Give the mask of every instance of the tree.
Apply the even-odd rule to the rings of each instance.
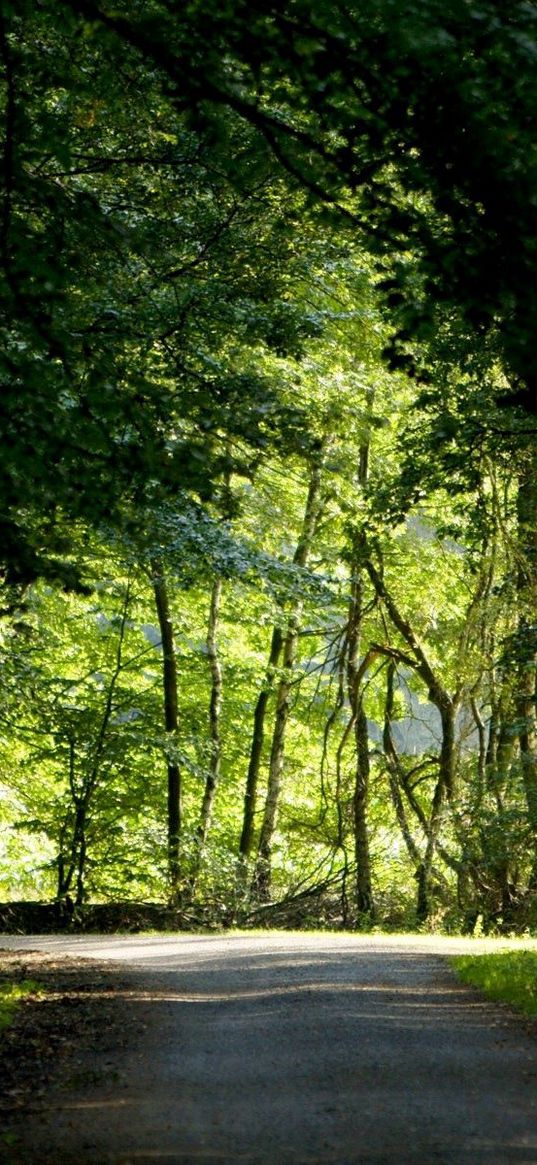
[[[161,563],[154,558],[151,563],[151,574],[161,640],[164,711],[164,723],[166,735],[168,866],[170,890],[170,900],[173,905],[179,905],[182,886],[181,852],[182,830],[182,789],[181,772],[177,754],[179,722],[178,676],[173,626],[168,595],[168,587]]]
[[[164,77],[130,48],[118,55],[118,43],[70,16],[64,6],[22,4],[15,14],[8,5],[3,17],[4,104],[6,123],[3,205],[3,426],[9,439],[0,477],[5,578],[20,588],[40,575],[72,585],[78,581],[76,563],[69,556],[73,520],[125,530],[136,526],[138,514],[184,491],[206,500],[230,464],[228,436],[258,449],[299,416],[289,405],[281,413],[278,386],[263,358],[265,349],[295,350],[312,325],[289,298],[289,276],[296,261],[286,225],[296,221],[302,199],[295,192],[284,212],[281,201],[291,194],[266,153],[252,150],[252,132],[228,115],[216,124],[208,118],[196,125],[165,96]],[[262,286],[254,271],[263,265]]]
[[[271,852],[284,766],[285,742],[290,711],[291,688],[297,650],[301,603],[297,601],[288,616],[285,630],[281,636],[281,670],[276,689],[275,717],[270,751],[267,792],[258,845],[258,850],[253,879],[254,892],[261,900],[270,898],[271,866]],[[323,511],[323,447],[321,447],[311,464],[309,485],[300,535],[293,558],[293,566],[304,569],[308,560]],[[251,755],[245,809],[246,822],[250,818],[252,811],[252,759]],[[256,711],[253,746],[254,756],[258,755],[259,747],[260,720],[258,699]],[[268,667],[268,675],[274,667],[278,629],[274,628]]]
[[[422,338],[434,332],[435,303],[440,302],[459,312],[477,344],[483,332],[493,329],[520,399],[529,410],[534,409],[536,368],[532,348],[537,302],[535,298],[535,194],[537,178],[532,148],[535,79],[533,67],[536,9],[521,0],[502,9],[492,0],[475,5],[461,0],[430,0],[403,11],[395,0],[357,4],[280,2],[254,14],[244,2],[230,6],[211,0],[186,11],[162,2],[151,13],[110,10],[96,0],[71,0],[64,8],[103,30],[113,44],[126,46],[165,75],[178,105],[200,112],[210,108],[215,119],[227,108],[252,125],[280,161],[312,195],[354,216],[363,241],[387,260],[386,289],[400,320],[399,338],[390,347],[393,362],[409,361],[398,345],[410,335]],[[408,265],[409,252],[417,263]]]
[[[130,891],[149,874],[155,850],[156,816],[147,800],[147,780],[157,755],[154,725],[155,701],[153,678],[145,673],[154,650],[137,627],[140,580],[124,577],[115,582],[105,581],[91,600],[64,596],[38,588],[33,590],[11,636],[5,636],[3,650],[4,688],[1,712],[3,781],[14,797],[10,816],[21,836],[47,839],[41,847],[45,869],[54,873],[53,894],[59,902],[69,897],[79,906],[115,871],[116,884]]]

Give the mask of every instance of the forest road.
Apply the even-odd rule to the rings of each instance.
[[[464,1165],[537,1165],[537,1041],[523,1022],[460,985],[439,953],[464,948],[464,941],[447,942],[428,938],[269,933],[265,935],[47,938],[0,939],[0,945],[120,960],[132,983],[132,991],[117,1002],[134,1034],[124,1049],[100,1064],[98,1058],[76,1080],[60,1082],[47,1098],[46,1110],[31,1116],[25,1127],[25,1165],[155,1165],[325,1165]]]

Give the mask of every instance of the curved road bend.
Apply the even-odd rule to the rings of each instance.
[[[201,1165],[418,1165],[537,1165],[537,1043],[523,1023],[459,985],[439,955],[469,946],[462,940],[267,933],[260,935],[150,937],[0,938],[0,944],[118,960],[132,971],[134,992],[122,1005],[136,1034],[127,1048],[101,1070],[97,1062],[89,1089],[58,1088],[50,1094],[48,1116],[36,1114],[27,1129],[25,1165]]]

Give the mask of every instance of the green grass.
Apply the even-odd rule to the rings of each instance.
[[[0,982],[0,1032],[9,1025],[17,1008],[22,1000],[28,996],[40,990],[40,985],[32,980],[25,980],[20,983],[16,984],[5,982]]]
[[[479,988],[490,998],[510,1004],[528,1016],[537,1016],[537,950],[516,949],[476,955],[464,955],[455,957],[450,961],[461,979],[466,983]]]

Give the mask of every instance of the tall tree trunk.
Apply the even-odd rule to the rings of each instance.
[[[365,549],[365,535],[360,530],[352,535],[351,558],[352,579],[347,632],[347,689],[353,723],[355,750],[355,765],[353,798],[354,850],[356,873],[356,908],[359,915],[374,920],[375,908],[372,885],[371,862],[368,820],[370,771],[368,726],[363,700],[363,683],[366,661],[360,666],[360,658],[364,613],[364,581],[363,560]],[[368,434],[361,444],[359,451],[357,482],[362,491],[367,485],[369,470],[370,442]],[[372,409],[374,392],[370,392],[368,404],[369,413]]]
[[[537,618],[537,446],[527,450],[525,462],[520,473],[517,501],[518,535],[518,571],[517,584],[519,608],[517,666],[517,718],[521,725],[519,736],[522,776],[532,841],[533,865],[531,880],[532,887],[537,886],[537,722],[536,701],[537,657],[535,625]]]
[[[283,644],[282,673],[277,689],[275,718],[270,755],[267,792],[259,840],[256,864],[252,881],[252,890],[255,896],[263,902],[270,899],[272,870],[271,855],[283,774],[286,736],[290,710],[290,695],[292,678],[296,657],[301,606],[299,602],[289,620]],[[323,506],[321,494],[322,472],[322,458],[312,468],[301,533],[293,559],[294,565],[300,567],[306,566]],[[275,631],[272,642],[270,654],[276,656],[278,638]]]
[[[218,630],[222,588],[222,579],[218,577],[214,580],[211,596],[206,644],[211,674],[211,692],[209,710],[209,727],[211,752],[209,766],[195,839],[196,847],[190,879],[190,890],[193,895],[204,856],[207,839],[212,819],[215,796],[220,776],[221,760],[221,716],[223,685],[222,667],[218,650]]]
[[[173,628],[170,610],[168,592],[165,577],[161,563],[153,558],[150,563],[156,608],[161,637],[163,660],[163,686],[165,731],[169,738],[169,751],[167,757],[167,811],[169,899],[172,905],[178,905],[181,897],[181,836],[182,814],[182,790],[181,771],[174,754],[179,726],[178,693],[178,677]]]
[[[414,867],[417,884],[416,918],[418,922],[425,922],[431,914],[433,896],[431,886],[434,856],[437,848],[446,864],[462,879],[465,869],[464,863],[452,857],[441,844],[439,838],[445,787],[445,779],[440,766],[433,794],[430,815],[425,813],[412,788],[410,773],[406,773],[397,751],[392,732],[392,722],[395,686],[395,664],[392,659],[388,666],[388,671],[383,738],[383,745],[388,773],[391,794],[397,820],[410,858]],[[401,789],[425,836],[425,850],[422,854],[411,832]],[[424,767],[422,762],[417,769]]]
[[[282,665],[282,677],[278,685],[274,726],[270,756],[268,786],[258,847],[258,851],[252,886],[255,895],[261,902],[270,900],[272,870],[271,865],[272,845],[275,828],[284,764],[286,733],[290,710],[291,683],[296,656],[298,620],[293,617],[285,638]]]
[[[383,736],[383,746],[387,769],[391,796],[398,824],[415,871],[419,870],[422,861],[420,852],[412,834],[408,821],[404,802],[401,794],[400,783],[401,778],[399,757],[397,753],[392,730],[396,669],[395,663],[391,660],[388,665]]]
[[[354,728],[356,747],[356,769],[353,802],[356,875],[356,906],[358,913],[373,920],[376,914],[372,886],[368,818],[368,804],[370,771],[368,725],[362,701],[360,700]]]
[[[365,557],[364,563],[379,599],[383,602],[392,622],[412,651],[414,659],[410,661],[428,689],[429,700],[437,707],[440,716],[442,731],[442,738],[439,759],[438,779],[434,790],[430,817],[427,827],[427,844],[423,861],[417,873],[418,883],[418,916],[420,921],[424,921],[430,913],[432,893],[431,888],[432,865],[439,838],[444,809],[444,801],[453,799],[456,773],[455,756],[455,733],[456,717],[461,695],[451,697],[431,663],[410,622],[405,618],[379,572],[369,557]]]
[[[352,582],[347,633],[347,688],[352,717],[355,748],[355,765],[353,803],[355,860],[356,866],[356,906],[358,914],[374,919],[375,913],[371,874],[371,864],[368,821],[368,803],[370,770],[368,725],[363,703],[362,671],[359,660],[363,621],[363,582],[360,558],[361,536],[356,541],[353,556],[353,563],[356,573]]]
[[[349,853],[347,843],[345,815],[345,798],[343,793],[342,762],[345,745],[352,726],[349,722],[346,726],[342,737],[336,750],[335,761],[335,787],[333,797],[336,813],[336,827],[335,850],[342,854],[343,864],[341,880],[341,917],[343,926],[347,927],[349,919],[349,903],[348,886],[350,874]],[[340,648],[338,652],[337,665],[338,682],[336,699],[325,723],[323,735],[323,744],[321,760],[321,801],[319,823],[323,821],[332,799],[329,795],[325,782],[325,767],[327,760],[330,735],[345,705],[346,693],[346,660],[347,644],[345,631],[340,636]]]
[[[241,866],[244,871],[253,848],[256,801],[264,739],[266,714],[275,674],[280,658],[283,642],[282,629],[276,626],[273,630],[267,668],[264,685],[258,696],[254,712],[253,731],[244,802],[243,822],[239,848]]]
[[[442,822],[443,808],[446,786],[439,773],[433,795],[428,831],[427,842],[424,858],[417,872],[418,890],[416,915],[418,923],[426,922],[430,916],[432,907],[433,892],[431,883],[434,857]]]

